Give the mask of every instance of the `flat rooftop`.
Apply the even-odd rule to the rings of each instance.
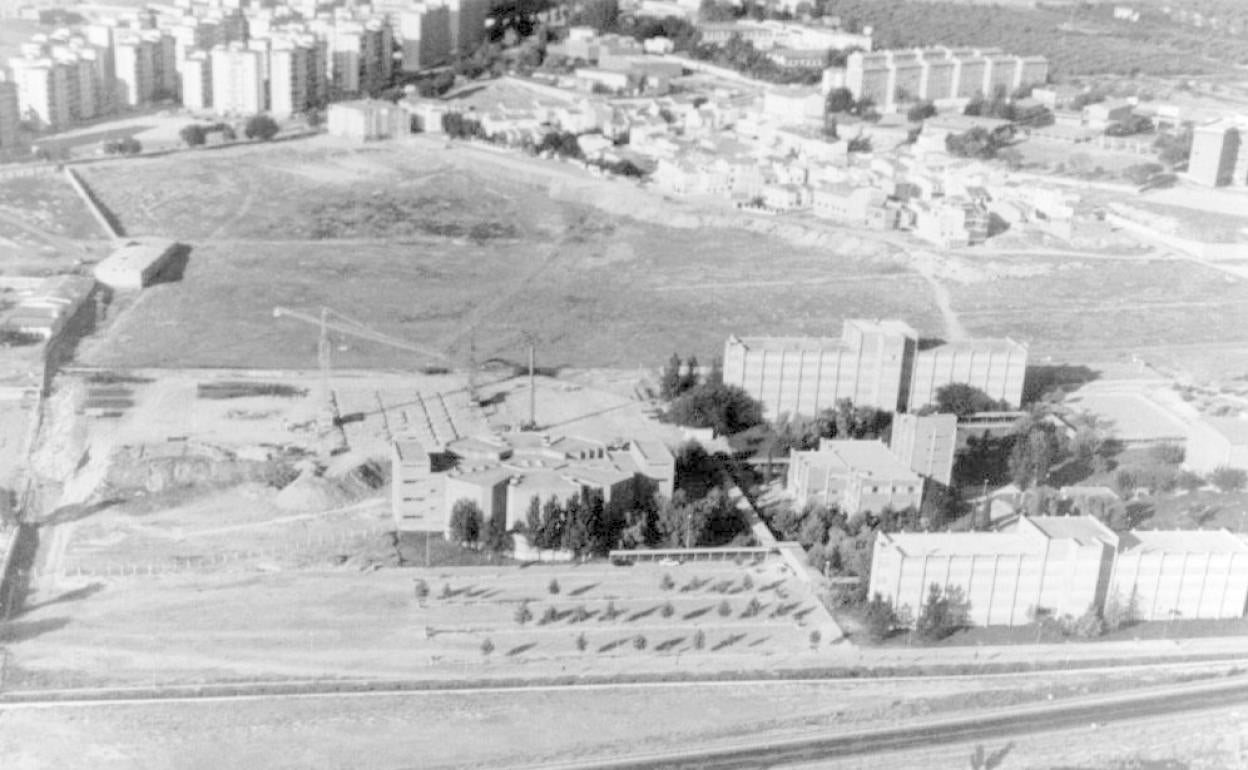
[[[888,450],[881,441],[847,440],[836,440],[822,439],[818,450],[813,451],[795,452],[809,465],[817,467],[854,471],[884,478],[894,478],[912,479],[917,483],[920,477]]]
[[[1032,524],[1042,533],[1052,540],[1073,539],[1082,543],[1098,540],[1111,543],[1117,542],[1119,537],[1092,516],[1061,516],[1041,517],[1037,516],[1024,519]]]
[[[1156,531],[1133,531],[1122,536],[1120,543],[1120,551],[1125,552],[1160,553],[1233,553],[1248,554],[1248,542],[1224,530],[1158,530]]]

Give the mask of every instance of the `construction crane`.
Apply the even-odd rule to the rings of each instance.
[[[338,424],[338,414],[331,387],[330,378],[332,366],[332,349],[329,335],[330,331],[417,353],[437,360],[446,360],[447,356],[441,352],[399,339],[374,330],[361,322],[331,308],[322,306],[319,316],[279,306],[273,309],[273,318],[288,317],[318,326],[320,330],[318,341],[319,392],[318,397],[322,405],[322,411],[318,418],[318,433],[323,436],[331,432]]]

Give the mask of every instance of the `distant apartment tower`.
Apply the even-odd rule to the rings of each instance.
[[[452,52],[451,23],[451,10],[443,4],[424,1],[399,14],[399,37],[401,41],[401,66],[404,71],[412,72],[447,61]]]
[[[97,64],[100,75],[100,92],[98,103],[100,114],[110,114],[117,105],[116,68],[114,38],[117,29],[113,26],[101,24],[92,24],[82,28],[81,32],[88,43],[97,50]]]
[[[472,52],[484,41],[486,35],[485,22],[490,10],[490,0],[447,0],[447,8],[449,12],[449,32],[451,49],[457,53],[464,54]]]
[[[213,110],[220,114],[253,115],[266,109],[265,85],[262,75],[262,56],[260,52],[243,48],[239,43],[233,43],[229,48],[217,47],[211,53]]]
[[[200,50],[190,51],[182,63],[181,72],[181,101],[185,108],[199,111],[211,109],[213,105],[212,59],[208,52]]]
[[[72,124],[70,83],[71,68],[49,58],[13,58],[8,63],[17,89],[21,120],[32,122],[42,128],[56,130],[64,129]]]
[[[915,411],[931,402],[938,388],[953,383],[965,383],[981,389],[994,398],[1017,404],[1021,400],[1027,348],[1011,340],[973,340],[934,345],[920,350],[918,333],[901,321],[846,320],[841,338],[771,337],[728,337],[724,353],[724,382],[742,388],[762,403],[765,416],[773,420],[784,414],[812,417],[846,398],[858,406],[868,406],[891,411]]]
[[[1241,186],[1248,184],[1248,148],[1244,147],[1244,129],[1233,120],[1220,120],[1198,126],[1193,130],[1191,151],[1188,164],[1188,175],[1194,182],[1211,187],[1232,185]]]
[[[905,466],[914,472],[945,485],[951,484],[957,441],[958,418],[952,414],[935,414],[920,416],[908,413],[895,415],[892,423],[889,449]]]
[[[114,46],[114,76],[116,104],[120,107],[137,107],[151,103],[156,97],[158,85],[156,68],[157,46],[149,39],[145,39],[131,32],[124,32],[119,31]]]
[[[311,103],[311,94],[309,86],[309,60],[311,53],[309,48],[291,44],[285,44],[273,48],[269,54],[269,109],[275,116],[283,118],[306,111]]]
[[[875,407],[891,411],[904,407],[908,397],[901,384],[908,381],[907,362],[912,359],[917,333],[901,321],[845,320],[841,338],[788,338],[730,337],[725,345],[724,362],[724,382],[744,389],[763,404],[764,413],[773,420],[783,414],[814,416],[823,410],[833,408],[840,399],[850,399],[855,405]]]
[[[17,83],[12,82],[0,81],[0,151],[8,151],[18,144],[20,120],[21,122]]]

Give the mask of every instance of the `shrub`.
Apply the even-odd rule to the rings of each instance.
[[[635,649],[640,650],[644,650],[647,645],[647,641],[644,635],[639,635],[633,638],[633,645]]]
[[[427,583],[423,580],[415,580],[414,591],[416,598],[422,602],[428,598],[430,591]]]
[[[664,574],[660,583],[660,588],[665,591],[673,589],[675,587],[675,583],[670,574]]]
[[[930,587],[929,594],[915,625],[915,632],[922,639],[928,641],[938,641],[966,626],[969,607],[960,588],[953,586],[943,589],[934,582]]]
[[[207,132],[203,125],[197,124],[190,124],[179,130],[179,136],[188,147],[200,146],[206,143]]]
[[[515,614],[515,619],[518,624],[522,626],[531,620],[533,616],[527,601],[519,606]]]
[[[590,615],[584,606],[577,606],[573,612],[571,622],[578,623],[582,623],[589,619]]]
[[[1248,473],[1241,469],[1223,466],[1214,470],[1210,477],[1210,481],[1221,491],[1225,493],[1237,492],[1243,489],[1248,481]]]
[[[484,656],[488,656],[494,651],[495,647],[492,641],[487,638],[482,642],[481,647],[481,652]]]
[[[743,579],[742,584],[744,590],[749,591],[753,590],[754,586],[754,583],[751,577],[747,574]]]
[[[812,648],[817,648],[821,641],[821,633],[817,630],[812,630],[809,636],[810,644]]]
[[[864,630],[869,640],[874,643],[878,643],[886,639],[899,624],[897,615],[890,601],[884,599],[878,592],[872,598],[865,608],[863,622]]]
[[[693,638],[693,646],[695,650],[700,650],[704,649],[706,641],[705,632],[699,629],[695,634]]]
[[[730,616],[732,613],[731,605],[726,599],[719,604],[717,612],[720,616],[725,618]]]
[[[555,607],[551,606],[546,608],[546,609],[539,621],[539,625],[544,625],[555,622],[559,619],[559,614]]]
[[[244,135],[249,139],[258,139],[262,141],[269,141],[279,132],[280,128],[273,118],[264,114],[258,114],[250,117],[247,121],[244,127]]]
[[[762,609],[761,604],[757,598],[753,597],[747,605],[741,616],[743,618],[751,618],[757,615]]]
[[[548,585],[548,592],[553,595],[559,594],[561,589],[557,579],[552,578]]]
[[[452,597],[452,592],[451,588],[448,584],[444,584],[441,590],[440,598],[444,599],[448,599]]]
[[[584,633],[582,633],[577,636],[575,644],[579,652],[584,652],[587,648],[588,644],[587,639]]]
[[[614,620],[620,613],[616,608],[613,601],[609,601],[607,606],[603,612],[602,619],[606,621]]]
[[[1106,625],[1100,613],[1094,603],[1077,619],[1070,625],[1070,634],[1084,639],[1099,637],[1105,633]]]
[[[675,610],[672,604],[669,602],[663,605],[659,613],[665,618],[670,618],[674,614]]]

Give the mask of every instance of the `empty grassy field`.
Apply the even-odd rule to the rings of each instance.
[[[357,148],[318,141],[93,165],[87,177],[130,232],[168,235],[194,245],[183,281],[154,287],[81,348],[81,361],[108,366],[311,367],[316,341],[301,324],[272,319],[273,306],[336,308],[379,330],[443,352],[460,363],[474,344],[479,358],[523,358],[526,338],[535,340],[543,366],[631,368],[658,365],[674,351],[710,360],[729,334],[836,335],[844,317],[902,317],[925,335],[941,336],[945,329],[927,283],[887,246],[797,245],[807,240],[738,228],[687,202],[662,202],[675,227],[650,211],[639,218],[610,214],[577,201],[614,195],[641,200],[630,185],[576,178],[574,168],[545,163],[563,182],[525,177],[521,161],[425,142]],[[1181,262],[1059,258],[1020,254],[991,280],[946,279],[953,310],[974,335],[1009,336],[1032,345],[1033,355],[1076,364],[1121,359],[1142,348],[1176,366],[1227,376],[1248,371],[1248,356],[1227,355],[1248,318],[1248,288],[1213,270]],[[437,362],[397,350],[343,339],[335,366],[403,369]],[[585,196],[552,196],[553,185],[579,184]]]

